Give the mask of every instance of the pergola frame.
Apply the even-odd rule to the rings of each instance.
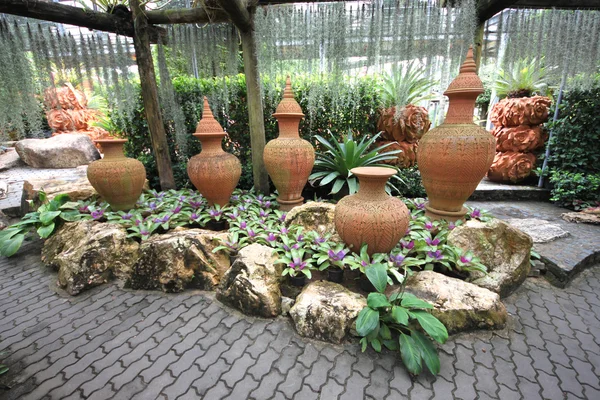
[[[158,10],[144,10],[139,0],[130,0],[132,15],[131,19],[102,12],[93,11],[67,5],[36,0],[0,0],[0,13],[4,13],[79,26],[133,37],[145,111],[158,169],[161,187],[164,190],[175,188],[174,180],[163,121],[160,109],[155,73],[151,52],[151,43],[165,43],[165,29],[154,25],[162,24],[211,23],[232,22],[240,33],[246,80],[254,182],[255,189],[265,193],[269,191],[268,177],[263,160],[264,148],[266,144],[262,100],[260,94],[260,76],[258,72],[254,17],[257,6],[270,4],[299,3],[295,0],[216,0],[203,7],[188,9]],[[483,39],[483,28],[485,21],[506,8],[539,8],[600,9],[600,1],[594,0],[478,0],[477,13],[479,26],[475,39],[477,60],[481,55],[481,46]],[[440,0],[441,5],[454,0]]]

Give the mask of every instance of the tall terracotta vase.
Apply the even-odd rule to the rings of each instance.
[[[365,242],[368,246],[368,254],[381,253],[387,253],[393,249],[405,234],[408,227],[410,216],[408,209],[402,200],[388,195],[385,191],[385,186],[388,179],[396,173],[395,169],[383,167],[358,167],[350,171],[359,178],[360,184],[357,194],[344,197],[336,206],[334,219],[337,232],[345,243],[356,253]]]
[[[90,183],[94,188],[111,206],[114,211],[133,209],[142,191],[146,176],[146,172],[142,163],[135,159],[125,157],[123,151],[123,144],[128,141],[124,139],[95,140],[95,142],[101,146],[104,154],[104,158],[92,162],[88,167],[87,172],[87,176]]]
[[[466,59],[462,65],[458,76],[453,80],[444,94],[449,97],[449,108],[444,123],[426,133],[419,143],[417,162],[429,200],[426,206],[426,213],[433,219],[457,220],[462,218],[467,211],[463,204],[474,191],[494,160],[496,140],[490,133],[473,122],[475,102],[479,94],[484,93],[483,85],[477,74],[472,48],[469,48]]]
[[[197,125],[196,132],[193,136],[197,137],[202,142],[202,149],[201,153],[189,159],[187,168],[188,176],[196,188],[208,201],[209,205],[217,204],[224,207],[229,201],[232,193],[238,183],[241,173],[241,164],[237,157],[223,150],[221,144],[226,134],[220,124],[214,117],[209,106],[207,98],[205,96],[202,118]]]
[[[299,122],[304,116],[300,105],[295,101],[289,76],[288,75],[282,100],[273,115],[278,120],[279,128],[279,135],[277,139],[269,141],[265,148],[263,157],[267,171],[279,193],[277,200],[282,210],[289,211],[294,207],[303,203],[302,191],[307,182],[315,161],[315,154],[313,146],[307,141],[299,137]]]

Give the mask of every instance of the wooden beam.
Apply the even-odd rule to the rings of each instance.
[[[175,189],[175,184],[165,130],[158,98],[158,91],[156,82],[156,78],[148,33],[148,20],[140,4],[139,0],[130,0],[130,4],[133,15],[134,29],[134,44],[141,86],[144,109],[150,133],[153,148],[158,170],[159,178],[162,190]]]
[[[149,23],[154,24],[174,24],[197,23],[208,23],[229,22],[230,20],[228,14],[220,8],[208,11],[199,7],[200,8],[182,9],[158,10],[146,11]]]
[[[254,188],[263,193],[269,193],[269,187],[268,174],[265,167],[263,157],[264,150],[266,143],[264,121],[264,113],[261,94],[261,87],[257,56],[256,42],[254,30],[254,15],[255,9],[253,6],[249,11],[250,19],[250,30],[240,32],[241,36],[245,78],[246,80],[248,108],[253,170]]]
[[[483,23],[496,14],[501,11],[512,6],[518,0],[478,0],[476,9],[478,22],[479,24]]]
[[[133,21],[124,17],[111,14],[104,12],[98,12],[77,7],[56,3],[37,0],[0,0],[0,13],[4,13],[8,14],[73,25],[133,37],[134,33]],[[162,38],[166,38],[166,30],[158,27],[149,27],[150,42],[154,43],[158,42],[159,34]]]
[[[231,20],[241,32],[248,32],[253,30],[250,14],[248,10],[246,0],[218,0],[221,7],[229,16]],[[251,9],[255,9],[255,7],[251,5]]]

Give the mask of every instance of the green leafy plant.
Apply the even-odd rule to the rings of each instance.
[[[448,335],[447,329],[438,319],[427,311],[433,309],[432,305],[404,291],[404,279],[400,290],[389,296],[384,295],[388,282],[387,268],[382,264],[376,264],[367,269],[367,277],[378,292],[369,293],[367,300],[367,306],[361,310],[357,318],[356,329],[361,338],[362,351],[366,350],[369,344],[375,351],[380,352],[383,346],[393,351],[399,350],[403,362],[410,373],[415,374],[422,372],[423,363],[432,374],[437,374],[440,370],[440,362],[434,342],[442,344],[446,342]]]
[[[25,215],[20,222],[10,226],[0,232],[0,254],[7,257],[14,255],[19,249],[26,238],[34,229],[38,236],[45,239],[52,235],[62,220],[67,221],[72,221],[80,219],[80,214],[76,210],[62,208],[69,200],[68,195],[64,194],[59,195],[48,201],[46,193],[40,190],[38,197],[41,204],[35,212],[31,212]]]
[[[305,249],[292,249],[282,257],[275,261],[275,264],[284,264],[285,266],[282,273],[282,276],[289,275],[294,277],[301,273],[305,275],[309,280],[312,276],[311,268],[313,270],[312,261],[309,254]]]
[[[348,194],[354,194],[358,189],[358,181],[350,170],[357,167],[372,166],[394,168],[380,162],[395,159],[395,155],[401,152],[401,150],[390,151],[380,154],[382,150],[391,144],[383,145],[371,150],[370,148],[379,136],[379,133],[369,139],[365,135],[358,143],[354,140],[352,132],[348,131],[347,135],[343,137],[340,144],[330,131],[331,142],[318,135],[314,138],[326,149],[323,153],[318,151],[313,172],[308,179],[313,185],[318,181],[320,186],[332,185],[331,194],[337,194],[344,188],[348,189]],[[398,190],[389,180],[386,187],[386,191]],[[399,180],[396,174],[393,179]]]
[[[346,256],[348,255],[349,251],[344,244],[334,244],[325,241],[318,246],[317,250],[313,256],[320,271],[322,271],[332,266],[341,269],[345,268],[346,262]]]
[[[543,60],[532,58],[531,60],[527,59],[523,59],[516,62],[508,68],[500,68],[494,86],[496,92],[499,97],[530,97],[533,93],[541,94],[545,94],[546,82],[547,68],[543,66]]]
[[[388,74],[382,76],[382,83],[380,86],[382,103],[383,107],[390,107],[394,106],[399,107],[405,106],[409,104],[415,104],[421,101],[431,98],[431,90],[435,87],[436,82],[423,76],[422,69],[418,63],[412,61],[407,64],[406,69],[401,69],[398,65],[394,65]]]
[[[592,206],[595,202],[600,200],[600,173],[596,174],[573,173],[568,171],[552,170],[550,173],[550,182],[553,186],[551,193],[551,200],[561,206],[573,209],[578,211]]]

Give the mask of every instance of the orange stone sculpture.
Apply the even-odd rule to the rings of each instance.
[[[123,152],[123,145],[128,141],[124,139],[107,139],[105,140],[97,140],[94,142],[102,147],[104,158],[92,162],[88,167],[87,172],[87,176],[90,183],[94,188],[111,206],[112,210],[116,211],[133,209],[142,191],[146,178],[146,172],[142,163],[138,160],[126,157]]]
[[[368,244],[367,250],[369,254],[390,252],[398,243],[401,238],[406,234],[410,218],[410,214],[404,202],[398,198],[389,196],[384,189],[388,179],[396,173],[395,169],[383,167],[357,167],[350,171],[359,179],[360,185],[357,193],[343,198],[336,205],[334,218],[336,230],[342,239],[354,252],[358,252],[363,244]]]
[[[401,168],[408,168],[414,165],[416,160],[416,154],[418,147],[418,143],[411,143],[404,141],[398,142],[382,141],[378,141],[376,145],[381,146],[388,144],[391,144],[380,153],[383,154],[390,151],[401,150],[402,152],[398,154],[395,159],[382,161],[380,162],[382,163],[395,166]]]
[[[493,181],[500,182],[511,182],[515,183],[524,179],[529,176],[531,172],[535,167],[536,161],[536,157],[534,154],[527,152],[522,153],[518,152],[509,151],[505,152],[497,152],[493,162],[488,172],[488,178]]]
[[[433,219],[457,220],[462,218],[468,210],[462,205],[473,192],[492,164],[495,153],[496,140],[490,133],[473,122],[475,99],[484,91],[482,82],[477,74],[472,48],[470,46],[466,59],[460,68],[460,73],[451,83],[444,94],[449,98],[449,108],[444,123],[426,133],[420,141],[417,156],[417,162],[428,197],[425,213]]]
[[[202,117],[197,126],[196,131],[193,136],[197,137],[202,143],[202,151],[197,155],[190,158],[187,168],[188,176],[196,188],[208,201],[209,205],[215,205],[224,206],[229,202],[231,195],[238,183],[241,175],[241,164],[238,158],[222,149],[222,140],[226,135],[222,127],[213,115],[206,97],[204,97],[204,107]]]
[[[282,100],[273,115],[277,119],[279,126],[279,137],[268,142],[264,150],[263,158],[267,171],[279,193],[277,200],[281,210],[288,211],[294,207],[303,203],[302,191],[307,182],[315,161],[315,154],[313,146],[307,141],[299,137],[299,122],[304,116],[301,107],[295,100],[291,85],[290,77],[288,75]]]

